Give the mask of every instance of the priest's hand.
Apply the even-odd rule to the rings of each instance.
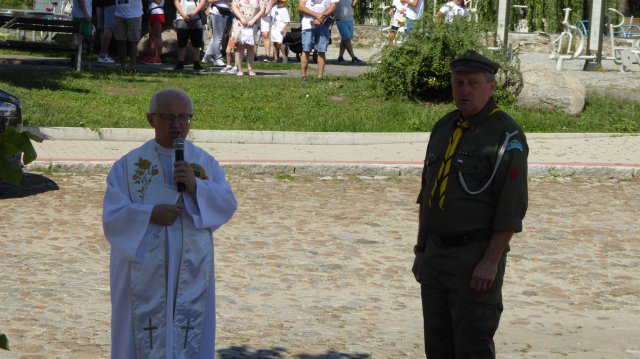
[[[152,211],[150,221],[152,223],[163,226],[167,226],[171,225],[179,218],[183,208],[181,204],[172,205],[168,204],[158,204],[160,205],[155,205]]]
[[[185,161],[177,161],[174,165],[174,176],[173,178],[176,183],[180,182],[185,184],[185,191],[191,193],[196,190],[196,183],[194,171],[190,164]]]

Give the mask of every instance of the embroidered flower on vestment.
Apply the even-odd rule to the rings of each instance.
[[[137,163],[135,163],[136,169],[132,177],[134,183],[140,185],[140,187],[137,192],[140,194],[140,198],[143,199],[144,195],[154,176],[158,174],[159,172],[157,165],[154,165],[149,161],[140,157]]]

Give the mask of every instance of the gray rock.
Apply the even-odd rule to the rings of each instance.
[[[578,114],[582,112],[585,104],[586,94],[586,89],[582,82],[573,76],[565,72],[559,72],[547,65],[539,64],[527,64],[521,66],[524,85],[517,102],[519,106],[536,109],[553,110],[561,110],[573,115]]]

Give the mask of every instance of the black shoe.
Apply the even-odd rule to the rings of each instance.
[[[354,57],[351,62],[353,63],[351,64],[361,64],[362,62],[361,60],[356,57]]]
[[[201,62],[194,62],[193,66],[193,70],[197,72],[202,71],[203,68],[202,67],[200,63]]]
[[[184,62],[180,61],[182,62],[179,62],[175,65],[173,69],[176,70],[183,70],[184,68]]]
[[[343,57],[338,57],[337,61],[340,63],[344,63],[345,61]]]

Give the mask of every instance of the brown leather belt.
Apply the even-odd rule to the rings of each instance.
[[[485,232],[478,232],[466,234],[458,236],[448,237],[441,237],[436,235],[431,232],[429,236],[434,243],[443,247],[457,247],[480,241],[487,240],[491,239],[493,232],[489,231]]]

